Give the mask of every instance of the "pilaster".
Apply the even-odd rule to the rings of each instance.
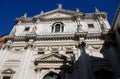
[[[21,61],[17,74],[16,72],[16,77],[15,75],[14,79],[25,79],[27,71],[29,67],[30,59],[32,55],[32,50],[31,46],[28,46],[27,50],[24,52],[23,51],[24,55],[23,60]]]
[[[1,71],[3,66],[5,62],[5,61],[9,55],[10,53],[10,48],[7,47],[2,51],[0,53],[2,53],[0,57],[0,73]]]

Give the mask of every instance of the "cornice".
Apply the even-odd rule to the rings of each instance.
[[[101,16],[103,18],[107,18],[107,14],[105,12],[101,12],[95,13],[97,12],[93,13],[86,13],[73,11],[69,10],[61,9],[57,9],[53,10],[43,13],[37,15],[32,17],[25,17],[23,16],[19,18],[16,18],[15,21],[16,24],[20,22],[23,23],[28,23],[26,22],[30,23],[28,22],[36,23],[36,22],[39,18],[40,22],[42,21],[43,22],[50,21],[54,21],[63,20],[61,21],[68,20],[75,20],[76,17],[81,17],[81,19],[98,19],[98,16]],[[65,17],[51,18],[47,18],[49,19],[44,18],[45,16],[49,16],[53,14],[55,14],[56,13],[61,13],[66,14],[72,16],[70,17]]]
[[[101,39],[105,40],[105,38],[108,32],[96,33],[91,33],[80,31],[82,32],[77,32],[74,34],[78,37],[82,37],[86,39]]]
[[[11,34],[4,37],[5,42],[6,41],[8,40],[15,41],[29,41],[31,39],[35,41],[36,40],[42,41],[49,40],[47,41],[52,40],[76,40],[80,37],[82,37],[86,39],[105,39],[106,36],[108,32],[96,33],[90,33],[82,31],[81,32],[77,32],[74,34],[58,34],[44,35],[38,35],[34,33],[27,34],[24,36],[19,36],[11,35]]]
[[[15,41],[29,41],[30,39],[37,40],[65,40],[74,39],[74,37],[75,39],[74,34],[61,34],[57,35],[59,34],[55,35],[56,34],[52,35],[43,35],[29,34],[24,35],[26,36],[21,36],[9,35],[4,37],[5,42],[6,41],[8,40]]]

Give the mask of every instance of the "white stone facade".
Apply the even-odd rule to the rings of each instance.
[[[100,69],[104,68],[112,72],[111,68],[107,67],[108,65],[111,66],[109,60],[109,55],[108,50],[103,51],[103,45],[105,41],[106,34],[107,34],[110,28],[110,26],[107,20],[107,16],[105,12],[100,12],[96,9],[97,10],[93,13],[85,13],[79,12],[79,10],[74,11],[63,9],[61,4],[57,9],[50,11],[44,13],[44,12],[35,16],[31,17],[27,17],[27,14],[19,18],[16,18],[15,23],[16,23],[10,33],[4,37],[5,44],[3,46],[0,52],[0,75],[1,79],[48,79],[45,77],[52,77],[52,79],[91,79],[96,78],[95,74],[94,73]],[[48,75],[50,74],[54,75],[54,76]],[[55,78],[57,77],[55,76],[60,77],[61,78]],[[99,63],[103,63],[101,64],[99,66]]]

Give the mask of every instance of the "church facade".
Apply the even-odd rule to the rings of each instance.
[[[105,42],[110,26],[107,19],[107,15],[105,12],[101,12],[96,8],[95,7],[95,12],[91,13],[84,13],[79,11],[79,9],[76,9],[76,11],[68,10],[62,8],[62,5],[58,5],[58,8],[47,12],[43,12],[43,11],[39,14],[32,17],[27,17],[27,14],[24,14],[24,16],[15,19],[15,24],[13,28],[9,34],[5,36],[4,37],[4,43],[1,49],[0,54],[0,79],[113,79],[114,77],[114,71],[113,64],[111,60],[111,54],[106,42]]]

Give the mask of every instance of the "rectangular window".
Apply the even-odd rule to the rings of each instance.
[[[117,31],[120,35],[120,27],[119,28],[118,26]]]
[[[60,32],[60,24],[56,24],[55,28],[55,32]]]
[[[1,79],[10,79],[10,76],[3,76],[3,78]]]
[[[88,28],[94,28],[94,25],[92,24],[88,24]]]
[[[38,52],[38,54],[44,54],[44,52]]]
[[[52,53],[57,53],[58,55],[58,52],[54,52]]]
[[[73,54],[73,51],[67,51],[66,54]]]
[[[24,31],[29,31],[30,27],[25,27]]]

